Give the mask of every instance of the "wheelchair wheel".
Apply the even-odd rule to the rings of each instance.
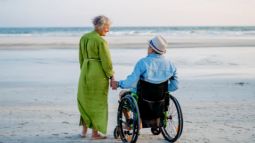
[[[161,129],[159,128],[154,128],[156,127],[152,128],[151,127],[151,131],[153,135],[159,135],[161,133]]]
[[[135,143],[137,141],[139,133],[140,120],[140,116],[138,107],[135,99],[130,95],[125,95],[121,100],[119,104],[117,116],[117,121],[119,132],[120,137],[123,142],[131,143]],[[130,119],[126,119],[125,115],[124,117],[124,112],[126,114],[128,113],[130,117]]]
[[[166,113],[165,118],[165,122],[163,127],[161,127],[161,130],[163,135],[166,140],[170,142],[174,142],[181,136],[183,128],[183,117],[180,105],[177,100],[176,98],[171,95],[168,97],[170,98],[169,101],[168,111]]]
[[[116,126],[114,130],[114,138],[117,139],[118,139],[120,135],[119,132],[120,132],[118,126]]]

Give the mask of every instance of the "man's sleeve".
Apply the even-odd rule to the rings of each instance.
[[[119,87],[122,88],[136,88],[137,84],[138,80],[139,82],[140,77],[144,72],[145,70],[143,62],[140,60],[135,66],[135,67],[132,73],[128,76],[127,77],[125,80],[120,80],[119,83]]]
[[[170,78],[168,86],[168,91],[172,92],[178,89],[178,84],[179,84],[178,80],[177,71],[174,65],[171,65],[172,70],[173,72],[173,76]]]

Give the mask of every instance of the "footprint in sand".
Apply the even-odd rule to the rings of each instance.
[[[67,139],[73,138],[70,136],[65,136],[65,138],[69,138]]]
[[[71,124],[69,122],[65,121],[61,122],[64,124]]]
[[[230,65],[232,65],[235,66],[239,64],[235,63],[228,63]]]
[[[21,125],[23,125],[21,126],[28,124],[30,122],[22,122],[18,124]]]
[[[59,134],[51,134],[54,136],[59,136]]]
[[[243,82],[238,82],[234,84],[237,84],[235,85],[243,86],[249,83]]]
[[[192,123],[192,121],[185,121],[185,123]]]
[[[202,139],[204,143],[209,143],[211,141],[207,138],[204,138]]]

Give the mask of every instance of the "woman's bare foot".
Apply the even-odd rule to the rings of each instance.
[[[84,124],[83,127],[82,131],[80,135],[82,138],[85,138],[87,133],[87,128]]]
[[[92,139],[95,140],[102,139],[106,139],[107,137],[103,135],[101,135],[97,132],[99,131],[93,131],[92,135]]]

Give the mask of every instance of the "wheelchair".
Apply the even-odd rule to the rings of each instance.
[[[114,138],[116,139],[121,138],[122,142],[129,143],[134,143],[137,141],[139,134],[139,130],[142,128],[151,128],[152,135],[159,135],[161,132],[163,136],[168,142],[174,142],[178,140],[182,133],[183,127],[183,117],[180,105],[175,97],[168,93],[168,81],[158,84],[153,84],[139,79],[137,90],[138,99],[135,99],[131,92],[125,92],[121,98],[120,97],[119,104],[117,114],[117,125],[114,130]],[[128,118],[127,114],[128,112]]]

